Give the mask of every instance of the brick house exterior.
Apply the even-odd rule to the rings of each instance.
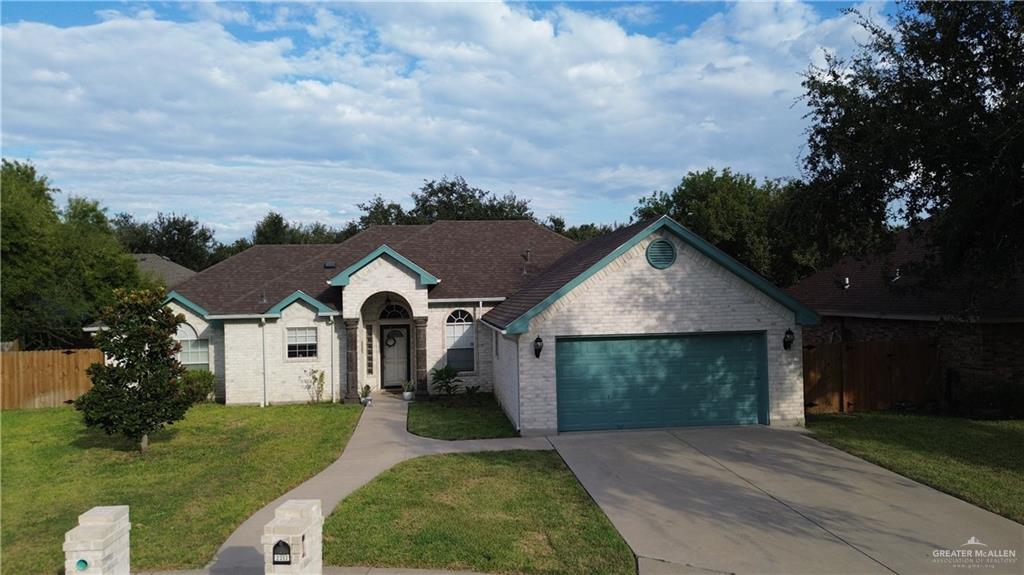
[[[577,244],[532,222],[440,222],[427,226],[375,226],[338,245],[257,246],[196,275],[168,295],[168,305],[186,317],[189,353],[182,360],[217,374],[217,397],[228,404],[272,404],[310,401],[307,370],[319,370],[326,378],[323,400],[353,401],[364,384],[375,390],[413,381],[421,394],[431,393],[429,371],[455,361],[465,384],[493,392],[512,422],[524,434],[550,433],[559,430],[556,339],[578,336],[648,336],[750,333],[762,337],[767,418],[760,422],[776,426],[802,423],[801,327],[818,319],[811,311],[668,218],[638,223],[603,238]],[[645,255],[651,243],[659,240],[673,245],[674,259],[663,269],[652,267]],[[552,344],[538,358],[533,343],[539,336]],[[788,332],[795,344],[784,348],[783,338]]]

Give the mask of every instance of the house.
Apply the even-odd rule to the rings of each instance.
[[[138,270],[142,275],[158,281],[170,290],[194,276],[196,272],[172,261],[167,257],[152,253],[132,254],[136,262]]]
[[[526,435],[571,430],[714,424],[796,425],[803,421],[801,329],[819,319],[811,310],[668,217],[637,223],[611,234],[578,244],[531,221],[443,221],[421,226],[374,226],[338,245],[257,245],[194,276],[169,293],[166,304],[187,317],[179,333],[183,364],[209,369],[218,376],[218,396],[228,404],[264,404],[309,401],[304,375],[310,369],[322,370],[329,382],[324,398],[352,402],[361,387],[392,388],[413,380],[420,394],[429,393],[429,371],[447,364],[456,367],[465,383],[492,392],[517,428]]]
[[[936,343],[936,365],[940,380],[945,386],[974,379],[1024,382],[1024,294],[1020,280],[1011,288],[990,291],[979,298],[958,282],[943,282],[937,285],[925,285],[929,280],[916,273],[922,263],[940,257],[927,241],[929,219],[918,228],[908,228],[898,233],[891,247],[878,253],[846,257],[833,266],[807,277],[789,289],[789,293],[815,310],[822,318],[821,324],[803,329],[803,341],[806,346],[837,342],[898,342],[933,338]]]

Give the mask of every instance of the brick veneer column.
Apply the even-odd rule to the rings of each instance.
[[[417,395],[422,396],[428,395],[426,341],[427,335],[426,333],[427,317],[414,317],[416,340],[416,391]]]
[[[359,369],[358,354],[358,329],[360,320],[357,318],[347,318],[343,319],[346,332],[346,384],[344,396],[344,403],[359,403],[358,385],[358,373]]]

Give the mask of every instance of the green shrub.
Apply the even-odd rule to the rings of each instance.
[[[433,369],[430,374],[433,384],[435,390],[442,394],[452,396],[458,391],[458,384],[463,382],[458,376],[458,372],[453,366],[446,366]]]
[[[181,378],[181,393],[187,397],[191,404],[201,403],[211,401],[214,396],[214,389],[216,378],[214,374],[206,370],[192,370],[186,372]]]

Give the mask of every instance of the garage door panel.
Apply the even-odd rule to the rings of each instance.
[[[617,337],[556,340],[556,352],[559,429],[567,430],[758,423],[760,407],[764,397],[763,335],[746,334],[713,334],[648,337]]]

